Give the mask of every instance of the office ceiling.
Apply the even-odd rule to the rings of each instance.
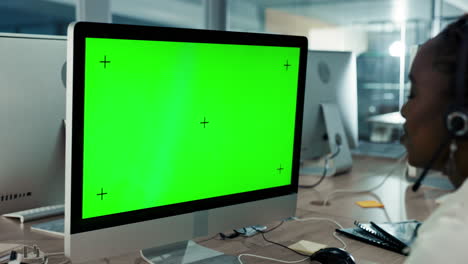
[[[229,23],[239,30],[255,31],[261,29],[264,9],[269,8],[297,15],[319,19],[332,24],[347,25],[355,23],[365,23],[383,21],[392,21],[398,0],[230,0]],[[203,0],[111,0],[112,13],[121,17],[146,21],[147,24],[202,28],[204,24],[204,15]],[[74,16],[75,0],[1,0],[0,5],[0,25],[33,24],[39,21],[50,21],[68,19]],[[406,0],[408,4],[408,19],[416,19],[429,20],[431,15],[431,0]],[[443,6],[443,16],[458,16],[463,14],[462,8],[468,12],[468,0],[445,0]]]
[[[403,1],[391,0],[298,0],[251,0],[266,7],[272,8],[299,15],[320,19],[333,24],[346,25],[356,23],[364,23],[384,21],[390,21],[394,20],[396,10],[400,9]],[[407,19],[431,20],[431,0],[407,0],[406,9]],[[449,17],[459,16],[463,14],[462,10],[445,0],[442,7],[442,16]]]

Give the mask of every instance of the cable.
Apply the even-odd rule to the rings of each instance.
[[[247,256],[252,257],[268,260],[274,261],[282,263],[292,264],[296,263],[300,263],[310,259],[310,257],[305,258],[300,260],[292,261],[287,261],[273,258],[267,257],[251,254],[241,254],[238,256],[238,260],[240,264],[244,264],[241,259],[241,257]]]
[[[300,219],[302,218],[293,217],[294,220],[299,222],[314,221],[327,221],[331,222],[335,224],[341,229],[345,228],[339,223],[337,221],[330,218],[314,217],[304,218]]]
[[[406,159],[407,155],[404,155],[404,156],[400,158],[397,162],[397,163],[391,170],[384,178],[380,183],[373,187],[366,189],[362,190],[344,189],[338,189],[332,192],[327,195],[323,202],[323,206],[327,205],[330,197],[335,194],[338,193],[364,193],[371,192],[381,187],[386,181],[400,166],[402,162]]]
[[[240,254],[238,257],[238,261],[242,264],[243,264],[241,257],[246,256],[254,257],[262,259],[274,261],[282,263],[299,263],[310,259],[310,255],[307,255],[292,249],[286,246],[276,242],[270,240],[265,237],[265,233],[272,231],[277,228],[282,224],[285,222],[283,220],[279,225],[267,231],[263,231],[254,229],[258,232],[262,234],[263,239],[268,242],[282,247],[294,252],[295,253],[303,256],[307,256],[307,258],[302,259],[294,261],[288,261],[256,255],[250,254]],[[295,221],[302,222],[314,220],[322,220],[329,221],[337,225],[338,227],[343,228],[343,226],[336,221],[332,219],[328,218],[321,218],[315,217],[305,218],[301,219],[296,217],[292,217]],[[333,235],[335,238],[343,244],[343,250],[347,249],[347,245],[337,234],[337,232],[334,232]]]
[[[442,153],[446,146],[450,144],[451,137],[448,137],[446,140],[441,143],[439,147],[433,155],[430,160],[424,168],[423,172],[421,174],[415,182],[412,188],[413,192],[416,192],[419,188],[421,186],[422,182],[427,175],[427,174],[439,157]]]
[[[252,226],[251,228],[255,231],[258,232],[254,234],[249,236],[247,235],[245,236],[249,237],[253,237],[261,233],[268,233],[272,231],[273,231],[281,226],[284,222],[285,221],[281,221],[279,224],[273,227],[268,230],[259,230]],[[232,239],[241,235],[245,235],[247,233],[246,228],[242,228],[244,229],[244,233],[240,232],[236,230],[233,231],[235,232],[231,235],[238,234],[240,234],[236,236],[231,238],[229,237],[224,237],[224,239],[221,235],[221,233],[219,233],[222,238],[222,240],[228,239]],[[226,236],[225,234],[224,236]]]
[[[37,260],[43,259],[42,260],[41,264],[48,264],[49,262],[49,258],[52,257],[62,256],[66,253],[62,252],[59,252],[47,253],[40,251],[39,247],[36,245],[31,246],[27,245],[22,245],[21,247],[23,250],[23,254],[24,252],[24,250],[30,249],[30,250],[35,251],[42,252],[43,256],[42,257],[38,257]],[[66,259],[67,260],[62,261],[59,263],[57,264],[64,264],[71,263],[70,260]],[[30,252],[33,254],[34,254],[34,252]]]
[[[231,235],[227,235],[223,233],[218,233],[215,235],[206,239],[200,241],[196,241],[197,243],[201,243],[206,242],[211,240],[216,239],[217,236],[220,236],[221,239],[218,240],[224,240],[233,239],[238,237],[246,233],[246,228],[242,228],[244,229],[244,233],[238,231],[236,230],[232,230],[234,231]],[[268,230],[262,231],[263,233],[267,233],[272,231],[276,229],[281,226],[284,222],[285,221],[281,221],[279,224],[273,227]],[[256,235],[260,234],[259,230],[253,228],[257,233],[249,237],[257,236]]]
[[[342,243],[343,247],[340,249],[345,250],[346,250],[347,246],[347,244],[339,237],[337,232],[335,232],[334,231],[333,236]]]
[[[144,255],[142,250],[138,251],[140,252],[140,256],[141,260],[148,264],[155,264]]]
[[[314,221],[327,221],[331,222],[335,224],[341,229],[345,228],[339,223],[337,221],[330,218],[313,217],[305,218],[299,219],[301,218],[293,217],[294,220],[299,222]],[[345,250],[347,248],[347,244],[340,238],[338,237],[336,232],[334,232],[333,235],[337,240],[341,242],[343,246],[341,249]]]
[[[233,233],[228,235],[225,234],[220,232],[220,233],[217,234],[221,237],[221,240],[233,239],[238,237],[243,234],[243,233],[236,231],[238,230],[233,230]]]
[[[58,256],[63,255],[63,252],[59,252],[50,254],[46,254],[45,252],[41,251],[39,247],[36,245],[31,246],[27,245],[21,245],[13,249],[11,254],[15,254],[15,259],[18,255],[22,255],[23,261],[26,263],[49,264],[49,257],[52,256]]]
[[[219,234],[218,232],[217,234],[211,237],[200,241],[196,241],[196,243],[201,243],[206,242],[211,240],[216,239],[216,238]]]
[[[254,227],[252,227],[253,229],[261,234],[264,240],[272,244],[282,247],[291,251],[297,254],[302,256],[306,256],[310,257],[310,255],[304,254],[300,252],[290,248],[289,247],[284,245],[270,240],[265,237],[265,232],[257,229]]]
[[[337,148],[334,153],[331,154],[326,156],[325,161],[324,169],[321,177],[316,183],[309,185],[300,185],[297,187],[304,188],[314,188],[320,184],[325,178],[329,169],[328,165],[330,160],[334,158],[340,153],[341,149],[341,145],[337,145]]]
[[[56,256],[60,256],[64,255],[64,252],[54,252],[56,253],[52,253],[44,254],[48,257]]]
[[[284,220],[282,221],[276,226],[268,230],[263,231],[260,233],[268,233],[272,231],[273,231],[281,226],[285,221]],[[255,231],[255,228],[254,229]]]

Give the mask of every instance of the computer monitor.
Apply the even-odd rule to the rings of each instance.
[[[331,152],[328,141],[328,137],[320,104],[326,103],[335,104],[338,108],[348,143],[350,148],[355,148],[358,144],[357,92],[356,58],[353,52],[323,51],[308,50],[308,57],[304,110],[303,117],[304,117],[302,137],[301,156],[301,160],[310,160],[319,158]]]
[[[66,173],[65,231],[65,253],[75,263],[99,257],[116,255],[133,250],[160,246],[229,229],[280,220],[294,215],[296,206],[305,74],[307,55],[307,39],[303,37],[234,32],[166,28],[80,22],[70,26],[68,33]]]
[[[0,214],[9,213],[39,207],[64,203],[64,181],[65,131],[63,123],[65,116],[65,85],[61,78],[65,76],[64,64],[66,59],[66,37],[17,34],[0,34],[0,102]]]

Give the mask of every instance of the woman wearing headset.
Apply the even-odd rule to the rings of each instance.
[[[432,162],[432,168],[446,173],[453,184],[457,187],[457,191],[449,195],[419,229],[417,238],[411,249],[410,255],[405,263],[410,264],[446,263],[455,264],[468,263],[468,182],[464,180],[468,175],[468,109],[468,81],[467,71],[461,72],[462,66],[468,64],[468,54],[461,54],[468,51],[468,15],[465,15],[442,31],[439,35],[428,41],[419,48],[410,70],[411,91],[407,102],[401,110],[402,115],[406,118],[405,129],[405,136],[401,139],[407,149],[409,163],[414,166],[425,167]],[[456,79],[458,75],[467,79],[465,82]],[[464,45],[467,49],[460,49]]]

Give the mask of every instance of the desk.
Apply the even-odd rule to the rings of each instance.
[[[405,182],[403,174],[404,164],[400,166],[381,188],[377,189],[373,194],[338,194],[332,197],[328,206],[316,205],[329,193],[337,189],[364,189],[374,186],[380,182],[383,178],[395,165],[395,160],[354,156],[354,168],[351,173],[326,178],[316,189],[299,189],[297,217],[325,217],[334,219],[346,227],[352,227],[354,220],[365,222],[371,220],[375,222],[394,221],[409,219],[425,220],[436,207],[434,199],[448,192],[423,186],[417,193],[411,192],[409,184]],[[327,221],[318,221],[300,222],[293,221],[284,223],[281,227],[266,235],[271,240],[285,244],[291,244],[303,239],[313,241],[335,247],[341,247],[341,243],[331,235],[337,226]],[[201,238],[197,239],[201,245],[233,255],[248,253],[289,260],[297,260],[302,258],[287,250],[266,242],[259,235],[249,238],[238,238],[224,241],[213,239]],[[0,243],[37,244],[44,252],[58,252],[63,251],[63,239],[29,231],[29,227],[38,221],[21,225],[15,220],[0,218]],[[355,257],[358,263],[365,264],[379,263],[390,264],[402,263],[405,257],[395,253],[343,237],[348,246],[347,250]],[[364,209],[357,206],[353,202],[368,199],[379,199],[385,204],[386,208]],[[134,252],[120,257],[111,258],[109,263],[116,264],[140,263],[138,253]],[[244,263],[273,263],[268,261],[259,259],[246,257]],[[318,180],[315,177],[302,177],[301,182],[306,184]],[[64,259],[59,258],[51,259],[50,264],[56,264]],[[269,228],[279,223],[278,222],[268,223]],[[91,263],[105,263],[107,261],[95,261]]]

